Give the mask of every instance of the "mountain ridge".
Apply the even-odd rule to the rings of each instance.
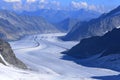
[[[13,12],[5,11],[7,10],[3,10],[1,11],[0,12],[0,28],[1,34],[2,34],[4,35],[0,38],[7,40],[6,39],[10,40],[14,40],[18,39],[22,36],[32,34],[43,33],[58,32],[60,31],[56,29],[55,26],[45,20],[44,18],[40,17],[35,17],[24,15],[19,15]]]
[[[87,21],[93,18],[99,17],[98,16],[102,13],[100,13],[93,11],[81,9],[79,10],[69,10],[71,11],[63,10],[54,10],[44,9],[40,9],[42,10],[32,11],[34,12],[29,11],[31,12],[24,11],[19,14],[24,15],[28,15],[32,16],[30,15],[35,16],[41,16],[45,18],[47,20],[52,23],[57,23],[62,21],[68,18],[75,19],[80,19],[82,21]]]
[[[11,66],[11,65],[15,67],[23,69],[27,69],[27,66],[21,61],[16,57],[12,49],[11,48],[10,44],[9,43],[5,41],[0,39],[0,63],[5,64],[3,65]]]
[[[106,56],[112,54],[119,54],[120,52],[120,43],[119,45],[120,37],[120,28],[118,29],[114,29],[111,31],[110,31],[104,35],[102,36],[96,36],[89,38],[82,39],[80,43],[79,44],[75,46],[67,52],[69,56],[70,55],[78,58],[85,58],[90,57],[94,55],[96,55],[101,53],[102,54],[101,57],[104,56]]]
[[[86,38],[92,36],[101,36],[105,34],[106,32],[110,31],[114,28],[116,28],[120,26],[120,22],[119,24],[120,18],[120,14],[116,14],[115,13],[118,13],[120,9],[119,8],[118,6],[117,8],[113,10],[106,14],[101,15],[99,18],[93,19],[87,22],[78,23],[70,30],[72,31],[69,31],[67,35],[63,37],[62,36],[62,40],[80,40],[84,38]],[[111,16],[111,14],[113,14],[114,13],[114,14],[114,15]]]

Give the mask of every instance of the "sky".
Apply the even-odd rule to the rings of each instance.
[[[0,0],[0,8],[3,9],[8,9],[22,11],[34,11],[40,9],[47,9],[62,10],[78,10],[80,9],[91,10],[103,13],[106,12],[110,11],[111,10],[120,5],[120,0]]]

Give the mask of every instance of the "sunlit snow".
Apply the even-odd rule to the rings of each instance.
[[[60,33],[53,34],[47,34],[35,35],[27,36],[18,41],[9,42],[11,45],[17,57],[21,60],[28,66],[30,70],[20,70],[20,69],[7,66],[0,64],[0,80],[97,80],[92,78],[94,76],[105,76],[116,75],[120,74],[118,72],[106,69],[98,68],[87,67],[80,65],[77,64],[72,61],[64,60],[62,58],[64,54],[59,53],[62,52],[68,49],[69,49],[78,43],[79,42],[67,41],[65,42],[57,39],[57,36],[61,36],[66,34]]]

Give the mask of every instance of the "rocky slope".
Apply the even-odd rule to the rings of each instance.
[[[67,54],[77,58],[87,58],[101,53],[102,54],[101,57],[104,56],[110,55],[113,54],[120,54],[120,41],[119,43],[120,39],[120,29],[112,29],[114,30],[110,31],[103,36],[99,37],[101,36],[97,36],[89,38],[88,38],[81,40],[81,42],[77,45],[75,46],[67,52]]]
[[[76,24],[66,36],[61,39],[65,40],[80,40],[84,38],[86,38],[92,36],[101,36],[105,34],[107,32],[112,30],[112,29],[120,26],[120,21],[119,23],[120,19],[120,6],[115,9],[106,14],[101,15],[99,18],[95,19],[93,19],[87,22],[82,22],[81,24],[81,22]]]
[[[0,39],[0,63],[4,63],[3,64],[8,66],[12,65],[19,68],[26,69],[27,69],[26,65],[18,59],[16,57],[9,44],[9,43],[4,41]]]
[[[0,31],[1,35],[0,37],[4,39],[15,40],[19,38],[24,35],[31,34],[42,33],[57,32],[59,31],[55,28],[56,27],[46,21],[44,18],[40,17],[31,16],[23,15],[19,15],[13,12],[2,10],[0,12]]]
[[[71,28],[80,20],[76,19],[72,19],[68,18],[58,23],[53,24],[57,27],[57,28],[63,32],[69,32],[67,31],[71,30]]]

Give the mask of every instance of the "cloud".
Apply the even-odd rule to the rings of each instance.
[[[52,1],[48,0],[18,0],[20,1],[17,0],[15,1],[11,1],[14,3],[10,3],[12,8],[14,9],[12,10],[23,11],[34,11],[40,9],[56,9],[56,10],[60,9],[60,2],[55,0],[50,0]],[[8,2],[7,4],[9,4]],[[17,1],[17,2],[16,3],[16,1]]]
[[[44,3],[45,1],[46,0],[41,0],[38,2]]]
[[[28,3],[36,2],[36,0],[27,0]]]
[[[81,9],[90,10],[98,12],[102,12],[100,13],[104,12],[104,8],[105,7],[96,5],[90,4],[86,3],[88,2],[83,2],[79,1],[81,2],[76,1],[72,1],[71,3],[72,9],[78,10]]]
[[[6,2],[21,2],[21,0],[3,0]]]
[[[72,1],[71,3],[72,7],[76,9],[87,8],[88,6],[89,5],[85,2],[80,2]]]
[[[54,5],[59,6],[60,4],[60,2],[56,1],[54,1],[50,2]]]
[[[13,4],[13,9],[16,10],[22,10],[23,6],[22,7],[22,3],[17,3]]]
[[[51,1],[50,5],[51,4],[49,7],[51,7],[51,9],[58,9],[56,10],[60,9],[61,5],[61,3],[57,1]]]
[[[94,5],[90,5],[88,8],[91,10],[96,10],[96,6]]]
[[[49,3],[47,0],[41,0],[37,3],[39,3],[38,6],[40,9],[43,9],[50,4]]]
[[[39,8],[42,9],[60,9],[60,2],[58,1],[52,0],[54,1],[50,0],[52,1],[46,0],[40,0],[39,3]]]
[[[62,10],[77,10],[81,9],[90,10],[98,12],[103,12],[106,10],[104,8],[106,7],[103,6],[91,4],[86,3],[88,2],[82,1],[74,1],[76,0],[71,1],[70,5],[65,5],[67,6],[62,5],[60,1],[56,0],[2,0],[6,3],[3,3],[6,5],[2,5],[1,8],[9,9],[13,8],[12,9],[21,11],[25,10],[26,11],[34,11],[40,9],[47,9]]]

